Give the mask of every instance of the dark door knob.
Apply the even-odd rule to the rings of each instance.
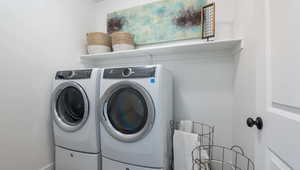
[[[247,121],[247,126],[249,127],[253,127],[254,125],[258,128],[257,129],[261,130],[263,127],[263,121],[261,117],[257,117],[256,120],[251,119],[253,118],[248,118]]]

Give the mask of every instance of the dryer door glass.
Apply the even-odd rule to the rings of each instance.
[[[148,112],[148,110],[146,102],[143,95],[137,90],[131,87],[125,87],[127,88],[122,88],[114,92],[108,101],[107,106],[107,115],[112,126],[118,131],[124,134],[134,134],[138,132],[142,129],[143,129],[147,122]]]
[[[57,113],[61,120],[65,123],[72,126],[76,126],[77,125],[83,120],[85,112],[85,103],[84,98],[80,91],[77,88],[73,87],[67,87],[62,90],[57,99],[56,108]]]

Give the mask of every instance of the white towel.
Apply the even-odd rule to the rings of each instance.
[[[192,170],[193,166],[192,161],[192,152],[195,147],[199,146],[198,136],[197,134],[189,133],[177,130],[175,130],[173,138],[174,160],[174,170]],[[203,150],[203,152],[201,152],[201,157],[204,159],[208,159],[208,157],[207,152]],[[204,168],[201,169],[205,170]]]
[[[181,120],[179,124],[179,130],[186,132],[192,133],[193,126],[193,122],[190,120]]]

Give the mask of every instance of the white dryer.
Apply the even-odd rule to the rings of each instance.
[[[83,169],[98,170],[99,168],[100,154],[99,121],[96,104],[99,104],[99,98],[97,94],[99,94],[99,87],[101,70],[97,69],[87,69],[83,70],[57,71],[53,84],[53,88],[51,102],[51,109],[53,121],[53,130],[55,146],[55,157],[56,161],[55,168],[57,170],[79,170]]]
[[[170,122],[173,118],[173,83],[171,74],[160,65],[155,65],[151,66],[109,68],[103,69],[103,73],[101,77],[100,94],[100,103],[101,137],[102,169],[105,170],[128,169],[132,170],[169,169],[171,154],[171,137]]]

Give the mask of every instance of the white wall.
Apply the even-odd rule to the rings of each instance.
[[[37,170],[53,162],[53,154],[51,133],[49,122],[50,85],[56,70],[66,68],[79,67],[79,55],[84,48],[85,33],[92,30],[93,21],[94,2],[85,0],[28,0],[24,1],[16,0],[0,0],[0,50],[1,54],[0,71],[1,82],[0,87],[0,112],[1,116],[0,123],[0,169],[5,170]]]
[[[232,135],[233,91],[234,69],[234,58],[229,54],[225,52],[219,52],[212,54],[195,54],[187,56],[170,56],[169,60],[154,60],[154,63],[162,64],[173,73],[175,86],[174,92],[175,94],[175,117],[177,120],[182,119],[191,119],[216,125],[216,143],[231,146],[232,144]],[[223,39],[232,38],[233,34],[234,4],[234,0],[216,0],[217,6],[217,39]],[[129,1],[105,0],[104,1],[97,3],[97,9],[96,31],[106,32],[106,15],[110,12],[156,1],[157,0],[133,0]],[[150,64],[152,62],[135,59],[131,61],[115,61],[96,64],[96,66],[104,67],[114,65],[127,65]]]
[[[233,57],[228,54],[220,52],[222,54],[209,55],[205,54],[187,56],[181,57],[185,59],[172,59],[168,61],[157,61],[154,63],[162,64],[169,70],[171,71],[174,77],[174,88],[175,120],[184,120],[186,119],[195,120],[217,126],[216,127],[215,136],[215,143],[220,145],[231,146],[232,144],[232,116],[233,88],[234,64]],[[178,56],[170,56],[174,58]]]

